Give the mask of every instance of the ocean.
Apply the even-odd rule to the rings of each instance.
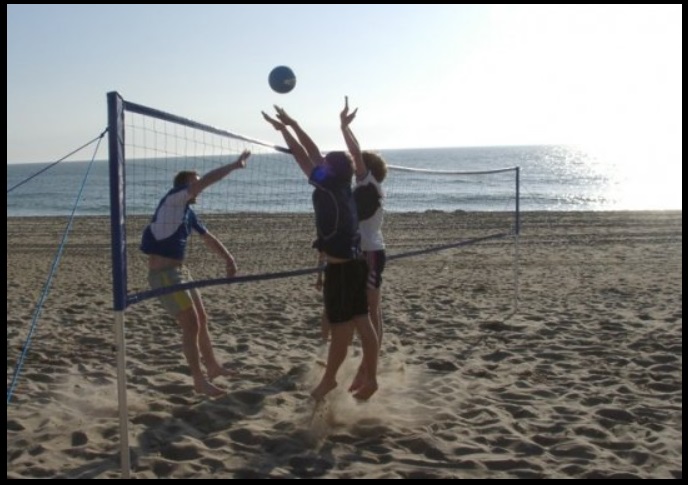
[[[385,209],[392,212],[439,210],[444,211],[484,211],[513,210],[515,203],[514,172],[492,176],[463,176],[438,172],[481,171],[520,167],[520,211],[531,211],[682,210],[682,192],[680,160],[674,172],[663,169],[651,160],[629,160],[619,156],[604,156],[571,146],[550,145],[544,146],[478,147],[378,150],[390,165],[436,171],[432,173],[390,170],[383,185],[387,193]],[[70,214],[80,193],[76,215],[109,215],[108,165],[106,161],[87,162],[72,161],[59,163],[14,190],[9,189],[51,164],[7,164],[7,216],[58,216]],[[287,161],[274,161],[269,154],[251,158],[247,169],[233,173],[226,179],[211,187],[198,198],[198,213],[251,212],[307,212],[311,210],[310,199],[311,189],[291,158],[281,154]],[[210,166],[199,158],[137,161],[127,166],[127,214],[151,214],[160,198],[170,187],[173,174],[180,169],[198,169],[202,173],[220,163],[217,159]]]

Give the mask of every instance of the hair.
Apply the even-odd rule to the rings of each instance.
[[[384,159],[378,153],[367,151],[362,151],[362,158],[364,163],[378,183],[382,183],[386,177],[387,173],[387,165]]]
[[[354,173],[354,164],[352,159],[349,154],[343,151],[335,151],[327,153],[325,157],[325,161],[332,173],[339,181],[350,182]]]
[[[180,186],[188,184],[191,179],[198,175],[198,171],[190,171],[181,171],[176,174],[174,178],[174,188],[180,187]]]

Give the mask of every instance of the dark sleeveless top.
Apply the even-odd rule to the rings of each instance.
[[[360,237],[358,233],[358,221],[356,208],[350,184],[339,180],[330,173],[324,165],[313,168],[308,182],[315,187],[312,197],[317,231],[317,238],[314,247],[330,256],[343,259],[356,259],[360,251]]]

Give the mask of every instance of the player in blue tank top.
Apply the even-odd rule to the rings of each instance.
[[[235,162],[214,169],[201,177],[194,171],[182,171],[175,176],[174,186],[160,201],[149,225],[144,229],[140,248],[148,257],[148,279],[152,289],[166,287],[191,281],[191,276],[183,264],[188,240],[193,230],[197,232],[207,247],[225,261],[227,277],[233,277],[237,270],[235,259],[220,240],[210,233],[191,208],[197,197],[205,188],[227,176],[234,170],[245,168],[250,152],[246,149]],[[207,314],[199,291],[195,288],[163,295],[158,298],[166,310],[178,323],[182,331],[182,350],[190,368],[196,392],[213,396],[221,396],[225,392],[211,383],[213,379],[220,376],[228,376],[233,373],[221,365],[215,357],[207,323]],[[201,362],[205,365],[206,373],[201,369]]]

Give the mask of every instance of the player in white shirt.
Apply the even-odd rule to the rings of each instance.
[[[349,127],[356,115],[357,109],[349,113],[347,97],[345,107],[340,116],[342,132],[349,151],[355,163],[356,182],[353,194],[356,205],[359,224],[359,232],[361,236],[361,248],[368,265],[367,292],[368,306],[370,317],[377,334],[380,345],[383,331],[381,305],[381,292],[382,274],[384,270],[386,261],[385,245],[382,233],[384,193],[381,184],[387,175],[387,164],[381,156],[369,151],[361,151],[359,143]],[[364,376],[357,376],[350,390],[354,391],[358,383],[362,381]]]

